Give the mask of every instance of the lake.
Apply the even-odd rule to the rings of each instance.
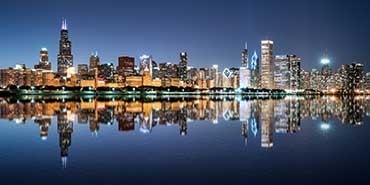
[[[291,97],[281,99],[250,99],[246,100],[236,97],[201,97],[189,99],[146,100],[92,99],[83,99],[71,101],[65,99],[42,101],[35,100],[25,101],[13,101],[3,98],[0,104],[0,184],[34,185],[53,184],[197,184],[366,184],[370,177],[370,128],[369,124],[370,106],[370,97],[359,96],[353,97]]]

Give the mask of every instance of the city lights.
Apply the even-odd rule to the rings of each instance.
[[[51,91],[57,93],[70,94],[88,91],[94,96],[101,91],[112,91],[109,93],[125,95],[135,93],[135,87],[139,94],[143,92],[147,95],[156,95],[162,92],[185,95],[194,93],[212,95],[220,93],[245,95],[252,94],[260,96],[265,96],[273,94],[285,95],[324,94],[370,94],[370,73],[364,73],[364,65],[360,63],[344,64],[337,70],[333,70],[330,65],[331,61],[328,57],[321,58],[322,69],[307,71],[301,68],[301,63],[305,63],[300,56],[294,54],[284,55],[274,53],[274,40],[264,40],[260,42],[261,51],[260,56],[255,49],[251,57],[246,42],[241,51],[241,59],[238,67],[225,66],[222,70],[218,64],[197,68],[189,65],[191,55],[184,51],[178,53],[178,63],[158,62],[149,53],[139,56],[139,62],[135,62],[135,57],[127,56],[118,56],[118,66],[115,66],[115,62],[101,63],[97,52],[92,52],[88,64],[78,64],[76,73],[74,65],[72,51],[72,44],[67,27],[67,22],[63,18],[59,40],[59,51],[57,55],[57,72],[52,71],[48,50],[42,47],[39,54],[39,63],[32,68],[27,68],[26,64],[16,64],[14,68],[0,69],[0,86],[12,93],[31,95],[36,92],[46,94]],[[13,89],[15,85],[17,90]]]

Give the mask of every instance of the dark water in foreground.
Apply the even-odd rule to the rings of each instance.
[[[370,115],[370,97],[356,97],[345,99],[330,97],[311,99],[289,97],[282,100],[254,100],[250,101],[210,100],[206,99],[152,102],[97,101],[67,102],[30,102],[0,103],[0,184],[22,184],[26,185],[61,184],[234,184],[369,184],[370,174],[370,132],[369,119],[366,115]]]

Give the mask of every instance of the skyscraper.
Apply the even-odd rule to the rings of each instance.
[[[245,43],[245,47],[242,51],[241,56],[241,61],[242,65],[240,66],[244,67],[248,67],[248,53],[247,42]]]
[[[48,56],[48,52],[47,48],[41,48],[40,53],[40,55],[39,64],[35,65],[34,68],[36,69],[51,70],[51,62],[50,64]]]
[[[359,63],[354,63],[350,64],[342,65],[341,73],[342,83],[342,92],[346,94],[350,94],[359,93],[363,90],[364,80],[364,65]]]
[[[113,82],[114,78],[114,75],[115,71],[113,63],[105,63],[107,64],[103,64],[99,66],[98,76],[99,78],[104,80],[108,82]]]
[[[239,87],[241,88],[245,88],[250,87],[250,82],[251,78],[250,77],[251,75],[250,70],[248,66],[249,66],[248,56],[248,52],[247,43],[245,43],[245,47],[242,51],[241,56],[241,66],[239,72]]]
[[[135,59],[134,57],[124,56],[120,56],[118,59],[118,63],[117,70],[118,74],[124,76],[124,77],[129,76],[131,76],[135,74]]]
[[[274,88],[279,89],[294,91],[301,89],[301,68],[300,61],[301,63],[301,58],[295,55],[276,55],[274,61]]]
[[[188,61],[188,57],[186,52],[181,52],[180,55],[179,71],[179,76],[182,81],[185,81],[187,78],[187,71]]]
[[[251,62],[249,63],[249,67],[251,74],[250,84],[251,88],[259,88],[260,86],[260,64],[258,56],[256,51],[255,50],[251,58]]]
[[[301,78],[302,80],[301,71],[301,58],[295,55],[288,55],[289,63],[289,75],[290,73],[289,84],[290,85],[289,89],[295,91],[301,89],[302,87]]]
[[[87,64],[78,64],[77,68],[78,74],[81,80],[82,79],[87,79],[89,74],[89,69]]]
[[[278,89],[282,89],[284,90],[289,89],[290,86],[289,81],[290,77],[289,70],[289,60],[287,55],[276,55],[274,61],[274,80],[275,86],[274,88]]]
[[[145,55],[140,56],[140,73],[142,76],[144,72],[147,68],[149,70],[150,76],[153,76],[153,65],[152,56],[147,55],[143,54]]]
[[[100,64],[100,59],[97,52],[93,53],[92,53],[89,60],[89,64],[90,70],[94,70],[98,68]]]
[[[274,87],[273,67],[273,41],[269,40],[262,40],[261,43],[261,87],[264,88],[269,89],[273,89]]]
[[[68,32],[66,19],[63,19],[61,28],[59,46],[59,53],[57,57],[57,72],[61,77],[65,77],[67,74],[67,72],[68,68],[73,66],[73,62],[72,47],[71,42],[68,37]]]

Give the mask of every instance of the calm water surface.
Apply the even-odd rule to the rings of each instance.
[[[188,100],[153,101],[149,102],[116,100],[104,101],[93,100],[69,101],[50,101],[10,102],[4,99],[0,104],[0,184],[22,184],[26,185],[61,184],[236,184],[369,184],[370,174],[370,128],[369,124],[370,104],[370,97],[326,97],[318,98],[288,97],[280,100],[250,100],[205,98]]]

